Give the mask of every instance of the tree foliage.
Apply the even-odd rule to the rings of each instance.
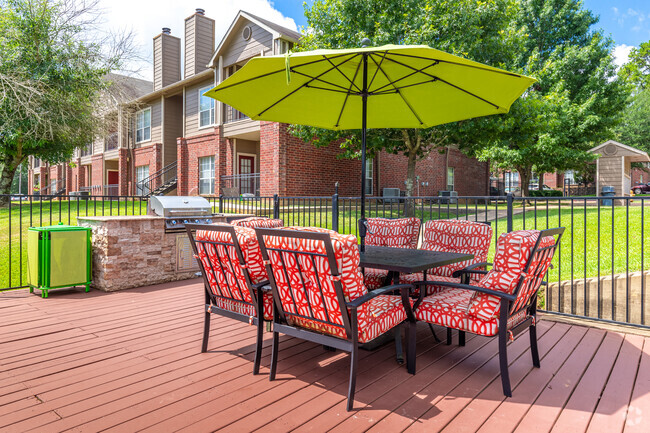
[[[622,143],[650,153],[650,89],[647,90],[642,90],[630,97],[628,105],[623,114],[621,123],[615,128],[615,136],[616,140]]]
[[[650,89],[650,41],[639,44],[638,48],[632,48],[629,55],[629,62],[623,65],[618,73],[621,77],[628,80],[641,89]]]
[[[586,151],[599,141],[607,138],[618,121],[631,90],[624,80],[616,79],[616,71],[611,52],[613,42],[591,27],[599,20],[590,11],[582,9],[580,0],[522,0],[515,19],[527,35],[524,48],[509,69],[518,70],[539,80],[528,93],[513,104],[510,112],[504,116],[474,120],[465,124],[457,138],[465,150],[482,160],[489,160],[497,168],[519,171],[523,190],[526,195],[533,170],[540,173],[582,168],[595,157]]]
[[[438,0],[316,0],[311,7],[304,7],[309,29],[297,49],[302,51],[320,48],[352,48],[360,46],[360,41],[367,36],[374,45],[393,44],[424,44],[454,54],[497,67],[512,63],[523,41],[523,34],[514,24],[511,18],[517,9],[514,0],[489,0],[485,1],[469,0],[446,1]],[[371,156],[382,149],[395,154],[402,153],[408,158],[407,181],[407,194],[412,195],[417,161],[423,159],[436,149],[442,149],[455,143],[449,125],[425,129],[375,129],[369,131],[367,139],[368,152]],[[292,132],[302,139],[317,145],[326,145],[333,141],[340,141],[344,157],[358,157],[360,148],[360,131],[334,131],[303,126],[292,126]]]
[[[131,52],[130,34],[98,38],[95,26],[98,18],[96,1],[52,0],[0,0],[0,194],[8,193],[16,168],[31,155],[52,163],[68,160],[75,148],[87,145],[102,128],[101,95],[111,84],[104,78],[109,71],[118,67],[122,59]]]

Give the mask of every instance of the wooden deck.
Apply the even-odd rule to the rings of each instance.
[[[650,338],[541,320],[539,341],[542,369],[532,368],[526,332],[508,346],[514,398],[505,399],[501,393],[496,340],[470,336],[465,347],[437,345],[424,325],[418,335],[418,374],[411,376],[395,362],[391,343],[373,352],[362,351],[354,412],[345,412],[348,371],[348,354],[325,351],[318,345],[282,337],[277,381],[268,382],[270,333],[266,335],[261,375],[252,376],[253,326],[214,316],[208,353],[200,353],[203,296],[201,284],[196,280],[114,293],[52,291],[48,300],[23,291],[0,293],[0,431],[108,431],[197,432],[223,430],[241,432],[259,429],[268,432],[333,430],[343,432],[357,431],[532,432],[650,432]]]

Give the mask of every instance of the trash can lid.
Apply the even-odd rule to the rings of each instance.
[[[66,225],[60,223],[57,225],[38,227],[30,227],[29,230],[40,231],[72,231],[81,230],[88,231],[92,229],[89,227],[85,227]]]
[[[603,186],[602,188],[602,192],[615,192],[615,188],[612,186]]]

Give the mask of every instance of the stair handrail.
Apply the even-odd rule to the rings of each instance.
[[[148,196],[152,193],[153,189],[150,187],[153,181],[163,176],[170,171],[177,169],[177,161],[174,161],[161,169],[155,172],[146,178],[140,181],[136,182],[136,186],[140,191],[141,195]],[[171,179],[175,179],[178,175],[174,175]],[[164,180],[161,185],[165,183]]]

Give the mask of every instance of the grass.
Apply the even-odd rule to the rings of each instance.
[[[557,201],[540,203],[537,207],[516,202],[513,229],[539,229],[561,226],[566,228],[559,250],[554,259],[554,267],[549,274],[550,282],[596,277],[648,269],[650,258],[649,245],[645,245],[644,237],[650,233],[650,213],[640,206],[620,207],[606,207],[584,206],[584,202],[576,201],[574,206],[564,203],[559,207]],[[136,215],[146,213],[146,201],[106,202],[92,200],[68,201],[49,201],[12,203],[11,231],[12,237],[9,244],[9,214],[7,208],[0,208],[0,288],[25,284],[26,264],[26,233],[28,227],[62,223],[76,225],[78,216],[109,215]],[[507,230],[504,204],[477,205],[460,203],[447,205],[421,203],[416,206],[415,215],[424,220],[447,218],[459,218],[480,221],[490,220],[495,234],[488,257],[493,258],[497,236]],[[280,204],[280,216],[288,226],[317,226],[333,229],[330,199],[293,200],[284,198]],[[356,233],[356,222],[360,214],[358,201],[346,200],[339,204],[338,230],[343,233]],[[265,203],[244,201],[236,208],[224,208],[225,211],[273,216],[272,201]],[[367,217],[397,218],[403,215],[403,206],[394,205],[383,208],[374,204],[367,207]],[[11,282],[8,276],[11,262]],[[19,272],[22,263],[22,278]],[[256,206],[245,206],[253,202]]]

